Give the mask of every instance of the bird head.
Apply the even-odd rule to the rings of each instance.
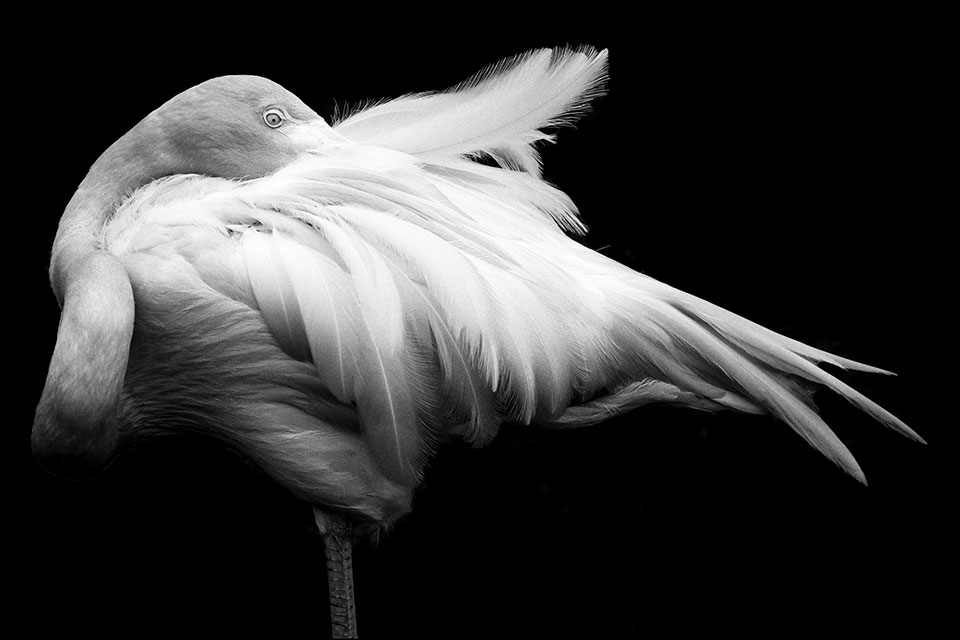
[[[176,96],[150,114],[104,154],[109,176],[115,180],[133,179],[140,183],[165,175],[177,173],[194,173],[227,178],[256,178],[272,172],[288,164],[305,151],[315,151],[338,138],[325,121],[293,94],[274,82],[257,76],[223,76],[202,83]],[[108,165],[111,160],[124,159],[129,176],[119,176],[115,168]]]
[[[121,398],[134,320],[134,299],[131,284],[122,263],[102,248],[102,230],[124,199],[137,188],[166,175],[193,174],[240,179],[260,178],[289,164],[306,152],[317,153],[341,139],[326,122],[292,93],[272,81],[257,76],[223,76],[192,87],[157,108],[113,144],[93,164],[64,211],[53,246],[50,269],[51,284],[62,309],[57,342],[35,418],[32,436],[34,453],[46,469],[63,476],[87,476],[103,467],[112,457],[118,441],[117,411]]]
[[[99,240],[101,230],[120,204],[131,192],[155,179],[176,174],[200,174],[215,177],[242,179],[262,177],[287,165],[306,152],[318,152],[342,138],[324,120],[292,93],[276,83],[262,77],[237,75],[214,78],[180,93],[152,112],[114,143],[96,160],[66,207],[54,242],[51,276],[55,292],[62,302],[63,287],[73,260],[70,254],[78,248],[84,253]]]

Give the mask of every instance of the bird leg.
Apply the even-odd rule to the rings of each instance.
[[[357,638],[357,631],[352,564],[352,530],[345,520],[339,516],[314,508],[315,521],[324,539],[326,557],[332,631],[332,638],[339,639]]]

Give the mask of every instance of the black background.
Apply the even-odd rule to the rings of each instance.
[[[956,212],[940,199],[948,174],[942,158],[945,78],[938,71],[943,49],[934,17],[850,13],[600,16],[597,26],[574,16],[564,28],[519,25],[501,16],[488,25],[449,16],[425,16],[375,31],[359,6],[351,20],[262,5],[238,23],[126,18],[121,27],[93,31],[79,24],[71,37],[37,33],[17,55],[18,78],[9,125],[20,160],[13,187],[23,196],[6,218],[17,243],[9,273],[18,291],[9,314],[13,389],[11,530],[18,534],[8,556],[17,588],[16,613],[37,629],[133,636],[163,628],[272,631],[277,636],[328,633],[323,547],[313,532],[311,511],[232,455],[195,439],[177,438],[147,444],[92,481],[78,485],[49,477],[29,457],[29,430],[56,335],[58,310],[46,280],[46,262],[60,212],[96,155],[151,110],[179,91],[217,74],[255,73],[276,79],[325,116],[340,104],[450,86],[490,63],[536,46],[590,44],[611,49],[609,93],[576,129],[561,130],[557,145],[545,148],[546,178],[573,195],[592,231],[586,243],[640,270],[801,340],[899,373],[897,377],[840,375],[905,420],[930,442],[925,448],[886,430],[824,392],[817,399],[826,418],[858,458],[871,484],[864,488],[822,458],[786,427],[766,417],[648,408],[593,429],[564,433],[509,427],[484,451],[450,446],[432,464],[410,515],[376,546],[361,543],[355,554],[360,629],[364,637],[634,637],[658,632],[727,631],[775,636],[799,627],[857,631],[903,623],[914,633],[938,620],[954,586],[956,451],[953,375],[940,373],[954,350],[945,333],[953,329],[946,217]]]

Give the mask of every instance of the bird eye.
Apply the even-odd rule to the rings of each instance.
[[[262,117],[266,125],[272,128],[277,128],[286,120],[287,116],[283,110],[276,108],[271,108],[264,111]]]

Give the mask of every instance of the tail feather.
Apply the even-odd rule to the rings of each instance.
[[[902,421],[859,392],[815,364],[827,362],[843,368],[874,373],[885,373],[889,372],[824,352],[761,327],[737,315],[684,294],[687,304],[676,307],[691,318],[713,331],[719,339],[728,341],[747,355],[774,370],[822,385],[846,399],[855,406],[886,426],[915,441],[923,442],[922,438]],[[707,306],[710,313],[697,313],[695,305]]]
[[[589,425],[647,403],[663,402],[710,410],[726,408],[753,413],[769,413],[788,424],[813,447],[864,484],[865,476],[852,454],[817,413],[810,398],[810,388],[817,384],[832,390],[881,423],[920,443],[923,439],[899,419],[818,365],[822,361],[844,368],[880,373],[885,371],[824,352],[766,329],[733,313],[641,275],[607,289],[607,300],[616,310],[610,333],[621,352],[633,354],[631,369],[639,381],[616,386],[608,394],[570,408],[551,424],[559,428]]]
[[[684,313],[665,314],[657,320],[673,325],[675,331],[706,360],[722,371],[743,395],[751,399],[788,424],[814,447],[860,481],[865,481],[863,473],[850,452],[822,420],[791,386],[782,382],[783,374],[772,367],[759,365],[754,358],[746,358],[729,342],[721,339]]]

